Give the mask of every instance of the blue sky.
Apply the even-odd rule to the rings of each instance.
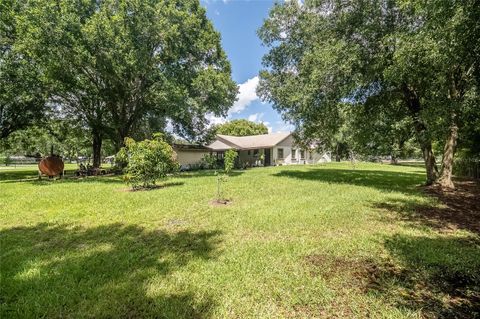
[[[283,122],[280,115],[275,111],[269,103],[262,103],[255,93],[255,89],[258,82],[258,74],[262,67],[261,62],[263,56],[267,51],[257,36],[256,32],[262,24],[274,2],[269,0],[201,0],[201,4],[206,8],[208,17],[222,36],[222,45],[232,65],[232,77],[239,85],[239,91],[238,99],[229,112],[228,119],[211,117],[212,122],[219,123],[226,120],[242,118],[264,123],[272,132],[289,131],[293,128]]]

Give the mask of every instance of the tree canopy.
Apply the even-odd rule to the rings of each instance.
[[[213,128],[214,133],[217,134],[236,136],[244,136],[255,135],[268,134],[268,128],[262,123],[258,123],[250,121],[243,119],[237,119],[218,125]]]
[[[263,99],[271,101],[276,109],[304,135],[330,143],[345,122],[343,114],[348,114],[356,119],[351,122],[355,130],[365,133],[375,128],[393,137],[408,136],[413,132],[425,160],[428,183],[432,183],[439,177],[432,143],[441,141],[444,145],[440,179],[443,185],[451,187],[451,170],[459,128],[469,121],[465,117],[478,103],[478,85],[479,29],[478,24],[479,14],[478,1],[470,0],[458,2],[380,1],[376,0],[358,1],[325,0],[321,1],[305,1],[303,5],[291,0],[273,7],[268,18],[258,33],[262,41],[271,49],[263,58],[264,69],[260,74],[261,79],[258,92]],[[370,136],[370,141],[364,139],[361,144],[394,142],[383,138],[386,134],[354,134],[355,138]]]
[[[117,150],[123,145],[125,136],[131,136],[152,119],[164,126],[170,120],[176,133],[181,136],[194,137],[202,133],[209,123],[205,115],[209,113],[223,117],[236,98],[237,87],[231,76],[230,64],[220,44],[220,35],[212,26],[198,0],[175,1],[171,0],[108,0],[102,1],[38,0],[27,2],[9,0],[22,8],[15,13],[18,33],[15,44],[19,51],[34,63],[29,65],[41,71],[43,83],[50,88],[49,100],[56,106],[56,111],[77,119],[91,130],[94,158],[94,165],[99,165],[99,156],[103,138],[110,138]]]
[[[17,130],[23,129],[34,123],[39,121],[45,117],[47,92],[40,80],[41,74],[30,59],[19,51],[16,42],[18,35],[16,18],[21,10],[21,6],[19,2],[14,0],[5,0],[0,2],[0,111],[0,138],[4,139]]]

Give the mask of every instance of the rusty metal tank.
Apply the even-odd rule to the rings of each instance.
[[[63,160],[59,157],[55,156],[48,156],[40,161],[38,165],[39,170],[41,173],[50,177],[60,175],[63,173],[64,168],[64,164]]]

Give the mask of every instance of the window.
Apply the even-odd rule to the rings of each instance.
[[[251,151],[249,149],[247,152],[247,155],[251,155]]]
[[[277,151],[277,157],[278,159],[282,159],[284,158],[284,154],[283,150],[284,152],[283,148],[278,148]]]
[[[300,159],[303,160],[305,159],[305,151],[304,150],[300,150]]]
[[[259,151],[258,149],[255,149],[253,152],[254,155],[258,155]]]
[[[291,156],[292,160],[295,160],[296,158],[296,149],[293,149],[292,147],[292,155]]]

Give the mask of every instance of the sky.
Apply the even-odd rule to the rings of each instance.
[[[246,119],[256,122],[262,122],[268,127],[270,132],[282,132],[294,130],[291,126],[282,121],[280,114],[272,108],[271,104],[262,102],[255,92],[259,80],[258,75],[262,67],[261,63],[263,55],[267,52],[267,48],[263,46],[256,33],[268,16],[269,10],[273,5],[275,1],[265,0],[201,0],[201,4],[206,8],[207,15],[217,31],[221,33],[222,46],[231,63],[233,80],[239,84],[239,92],[237,100],[230,110],[226,119],[211,116],[210,120],[215,124],[234,119]]]

